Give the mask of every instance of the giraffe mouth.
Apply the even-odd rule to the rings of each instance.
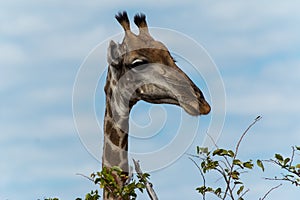
[[[204,115],[208,114],[210,112],[211,108],[210,106],[203,96],[202,92],[196,87],[186,87],[178,89],[174,91],[167,90],[167,89],[158,85],[155,85],[155,87],[157,91],[156,92],[156,96],[151,93],[145,93],[140,91],[147,90],[147,86],[151,89],[152,84],[148,85],[144,85],[145,88],[141,89],[140,87],[137,91],[139,95],[139,100],[143,100],[147,102],[158,104],[171,104],[176,105],[183,108],[187,113],[193,116]]]
[[[184,103],[180,103],[179,106],[180,106],[189,114],[193,116],[204,115],[208,114],[210,112],[211,108],[209,104],[204,100],[200,99],[202,100],[196,101],[195,101]]]
[[[203,99],[199,99],[191,101],[192,100],[188,100],[185,98],[176,98],[176,97],[172,95],[173,96],[163,96],[152,98],[145,98],[145,101],[153,103],[162,104],[171,104],[176,105],[181,107],[189,114],[193,116],[203,115],[207,115],[210,112],[211,108],[209,104]]]

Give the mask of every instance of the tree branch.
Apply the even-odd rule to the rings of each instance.
[[[201,169],[197,163],[190,157],[188,158],[195,164],[199,171],[202,177],[204,187],[206,187],[206,180],[204,175]],[[205,192],[203,195],[203,200],[205,200]]]
[[[243,139],[247,133],[251,128],[254,125],[263,117],[259,116],[255,118],[254,122],[250,124],[246,130],[244,132],[240,138],[236,146],[234,154],[233,161],[236,159],[240,145]],[[225,200],[228,191],[229,191],[232,198],[233,198],[232,190],[231,190],[230,186],[231,180],[231,176],[229,176],[226,189],[225,192],[224,198]],[[228,173],[232,173],[234,166],[233,162],[230,168],[230,172]]]
[[[274,190],[280,187],[281,186],[283,185],[281,184],[278,185],[270,189],[264,196],[264,197],[259,199],[259,200],[263,200]]]
[[[248,127],[244,132],[240,138],[238,142],[236,147],[234,159],[236,158],[239,148],[240,145],[244,137],[251,128],[251,127],[257,123],[257,122],[263,117],[260,116],[256,117],[256,118],[253,123],[248,126]]]
[[[81,176],[93,182],[95,181],[91,178],[85,175],[80,173],[76,173],[76,175]]]
[[[151,184],[147,179],[145,179],[145,183],[147,192],[151,200],[158,200],[158,198],[152,186],[152,182]],[[133,159],[134,164],[135,166],[135,170],[140,177],[144,176],[143,175],[143,173],[140,167],[139,161],[137,161]]]

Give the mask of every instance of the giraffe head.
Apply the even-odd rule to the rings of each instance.
[[[143,100],[150,103],[156,103],[160,104],[165,103],[178,105],[191,115],[209,114],[210,110],[210,106],[205,99],[203,93],[183,71],[177,66],[166,46],[162,43],[153,39],[148,30],[145,14],[135,14],[134,21],[139,29],[139,34],[135,34],[131,32],[129,19],[126,12],[116,14],[116,18],[123,28],[125,32],[125,36],[121,44],[111,41],[108,50],[108,59],[109,67],[107,83],[105,89],[107,96],[113,90],[115,94],[115,98],[127,101],[129,109],[139,100]]]

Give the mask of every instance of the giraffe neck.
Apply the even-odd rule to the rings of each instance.
[[[102,159],[102,163],[103,167],[112,168],[110,167],[117,166],[122,169],[123,173],[126,178],[129,172],[128,157],[128,137],[129,121],[129,117],[131,106],[127,102],[125,98],[123,98],[119,91],[115,87],[111,86],[109,81],[107,81],[105,89],[106,95],[106,107],[104,121],[104,147]],[[115,176],[115,180],[120,187],[124,186],[127,178],[122,179],[119,177]],[[111,200],[116,199],[111,196],[107,197],[107,192],[105,189],[103,192],[103,200]]]
[[[128,140],[129,118],[130,111],[134,103],[129,100],[130,96],[129,94],[123,91],[124,87],[122,83],[118,77],[118,73],[113,66],[109,66],[105,88],[104,88],[106,95],[106,106],[104,122],[104,137],[103,164],[104,167],[109,167],[117,166],[121,168],[124,172],[128,174],[129,170],[128,163]]]
[[[128,172],[128,134],[129,114],[120,113],[112,107],[110,102],[106,102],[106,107],[104,125],[104,145],[103,166],[108,167],[119,166],[124,172]]]

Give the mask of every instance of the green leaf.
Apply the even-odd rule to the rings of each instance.
[[[57,198],[47,198],[44,200],[60,200]]]
[[[235,154],[232,150],[228,150],[228,152],[229,156],[233,158]]]
[[[295,146],[297,150],[300,150],[300,146]]]
[[[206,163],[204,162],[206,161],[202,161],[200,165],[202,169],[205,168]]]
[[[228,151],[224,149],[217,149],[213,152],[213,156],[217,155],[220,156],[225,156],[234,157],[234,152],[232,150],[228,150]]]
[[[95,184],[98,184],[101,180],[101,178],[96,178],[94,181]]]
[[[137,183],[136,188],[141,188],[141,189],[145,188],[145,185],[141,183]]]
[[[86,200],[98,200],[100,197],[99,193],[98,195],[98,190],[94,190],[96,191],[91,191],[90,193],[86,194],[85,199]],[[82,200],[79,198],[75,199],[78,200]]]
[[[197,154],[203,154],[201,153],[207,154],[208,152],[208,148],[206,147],[201,147],[197,146]]]
[[[240,184],[244,184],[240,181],[235,181],[234,184],[236,185]]]
[[[197,191],[203,195],[204,195],[206,191],[206,187],[205,186],[201,186],[201,187],[196,188]]]
[[[260,167],[262,170],[263,172],[264,170],[265,169],[263,164],[261,160],[257,160],[257,164],[259,168]]]
[[[298,164],[294,167],[299,168],[300,168],[300,164]]]
[[[217,149],[213,152],[213,156],[217,155],[222,156],[220,155],[224,154],[225,150],[227,152],[226,150],[222,149]]]
[[[290,158],[285,158],[287,159],[284,159],[283,165],[286,166],[286,165],[290,160]]]
[[[122,169],[118,166],[114,166],[111,168],[113,170],[111,171],[122,172]]]
[[[283,162],[283,157],[279,154],[275,154],[275,158],[280,162]]]
[[[241,186],[240,187],[237,192],[237,195],[241,195],[239,194],[243,191],[244,187],[243,185]]]
[[[97,174],[93,173],[89,176],[93,179],[94,179],[96,175]]]
[[[233,171],[233,172],[229,174],[233,179],[238,180],[239,178],[240,173],[237,171]]]
[[[243,162],[238,159],[234,159],[236,160],[233,160],[233,164],[236,165],[237,165],[243,168]]]
[[[252,169],[253,167],[253,165],[251,161],[243,163],[243,165],[245,168]]]
[[[197,191],[203,195],[207,192],[211,192],[214,190],[210,187],[203,186],[196,188]]]
[[[145,172],[142,176],[142,178],[145,179],[143,180],[150,179],[150,174],[146,173]]]
[[[221,192],[221,188],[217,188],[214,193],[218,196],[220,197]]]

